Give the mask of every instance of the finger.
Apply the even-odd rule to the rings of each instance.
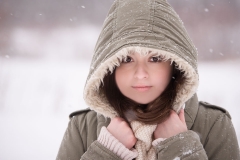
[[[119,123],[123,121],[123,119],[117,116],[113,118],[110,120],[114,123]]]
[[[118,117],[116,116],[112,117],[111,116],[111,121],[116,119]]]
[[[179,115],[179,119],[185,124],[186,123],[185,120],[184,109],[181,109]]]
[[[177,114],[175,110],[171,110],[170,113],[171,114]]]

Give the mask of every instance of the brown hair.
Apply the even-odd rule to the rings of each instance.
[[[100,92],[102,92],[106,97],[111,106],[116,110],[120,117],[121,117],[128,121],[135,120],[142,122],[146,124],[153,124],[160,123],[166,120],[170,114],[171,109],[176,96],[177,92],[181,86],[184,82],[184,77],[182,72],[176,68],[176,66],[175,62],[172,63],[173,69],[173,74],[171,80],[163,93],[151,103],[145,105],[139,104],[128,98],[123,95],[118,88],[115,79],[115,69],[112,74],[109,73],[104,77],[103,82],[100,87]]]

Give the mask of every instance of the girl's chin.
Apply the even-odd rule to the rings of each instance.
[[[152,102],[154,100],[144,100],[146,101],[140,100],[134,100],[132,99],[134,102],[139,104],[140,105],[146,105]]]

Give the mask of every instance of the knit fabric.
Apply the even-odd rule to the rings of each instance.
[[[147,125],[137,121],[132,121],[130,124],[134,133],[136,138],[138,139],[135,145],[135,147],[138,153],[138,158],[137,156],[136,160],[156,160],[156,154],[154,149],[152,145],[152,137],[153,133],[155,130],[157,126],[158,125]]]
[[[134,150],[130,150],[127,148],[120,142],[109,132],[105,126],[104,125],[101,129],[98,139],[98,140],[102,145],[110,150],[116,154],[124,160],[131,160],[137,157],[138,155],[137,151],[133,149]]]

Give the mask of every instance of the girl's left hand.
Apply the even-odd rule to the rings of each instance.
[[[172,110],[170,113],[170,114],[169,118],[165,121],[157,125],[157,127],[155,131],[154,132],[154,139],[161,138],[168,138],[176,135],[180,133],[188,131],[187,130],[187,126],[185,120],[184,113],[184,109],[181,109],[179,115],[174,111]]]

